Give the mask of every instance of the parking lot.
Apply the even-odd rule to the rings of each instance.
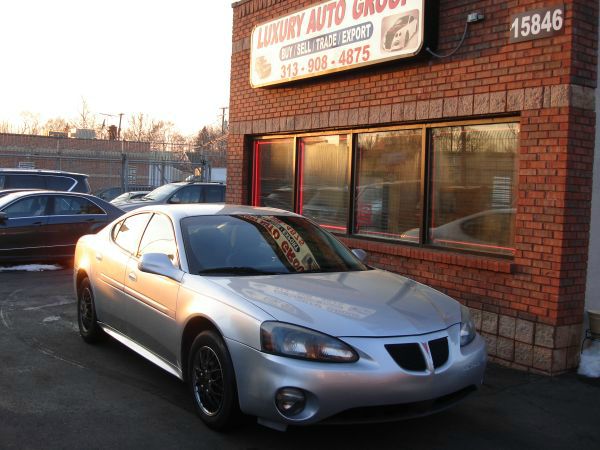
[[[75,300],[71,285],[71,270],[65,269],[55,272],[0,272],[0,448],[180,448],[241,449],[318,448],[493,448],[600,449],[600,438],[597,433],[600,408],[600,380],[583,379],[572,373],[553,378],[527,374],[495,366],[489,366],[485,384],[481,390],[453,409],[434,416],[393,424],[333,427],[290,428],[285,434],[256,425],[251,419],[230,434],[220,434],[207,429],[195,415],[192,404],[182,383],[114,341],[108,341],[98,346],[89,346],[80,339],[77,329]]]

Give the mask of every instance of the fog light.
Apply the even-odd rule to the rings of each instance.
[[[303,411],[306,403],[306,399],[302,390],[296,388],[286,387],[277,391],[275,399],[278,410],[286,417],[291,417],[296,415]]]

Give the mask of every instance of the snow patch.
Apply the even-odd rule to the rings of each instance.
[[[600,377],[600,342],[592,342],[592,344],[585,349],[581,355],[579,368],[578,370],[578,374],[589,377],[596,378]]]
[[[31,264],[29,265],[22,265],[7,267],[0,267],[0,272],[16,271],[20,271],[37,272],[42,271],[61,270],[62,268],[61,266],[57,265],[32,264]]]
[[[43,319],[44,324],[45,323],[54,322],[60,320],[60,316],[50,316]]]

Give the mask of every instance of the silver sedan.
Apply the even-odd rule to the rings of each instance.
[[[108,335],[187,383],[197,412],[206,425],[219,430],[232,426],[242,414],[256,416],[262,425],[282,430],[289,425],[386,421],[425,415],[446,408],[476,389],[482,382],[486,361],[485,341],[476,333],[467,308],[440,292],[402,276],[367,266],[363,250],[350,251],[330,234],[302,216],[275,209],[227,205],[174,205],[140,208],[120,218],[95,235],[86,235],[78,241],[74,266],[74,284],[78,300],[79,331],[86,342],[95,343]]]

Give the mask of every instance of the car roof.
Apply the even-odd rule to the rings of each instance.
[[[168,185],[182,185],[180,186],[189,185],[202,185],[221,186],[225,186],[225,184],[220,182],[214,182],[194,181],[182,181],[178,182],[174,182],[165,184]]]
[[[255,207],[244,205],[222,204],[211,204],[205,203],[203,204],[190,204],[166,205],[162,204],[145,206],[131,211],[132,214],[143,212],[158,212],[166,214],[170,216],[175,220],[180,220],[187,217],[198,216],[235,215],[271,215],[298,216],[298,214],[275,208],[259,207]]]
[[[19,198],[33,195],[44,194],[52,194],[72,196],[81,196],[95,201],[97,199],[103,202],[103,204],[106,202],[93,195],[85,193],[76,192],[68,191],[46,190],[37,189],[29,189],[31,190],[26,190],[15,192],[8,194],[0,199],[1,202],[5,202],[7,203]]]
[[[50,175],[70,175],[88,177],[88,175],[74,172],[69,172],[57,170],[43,169],[30,169],[8,168],[0,168],[0,174],[4,173],[27,174]]]

